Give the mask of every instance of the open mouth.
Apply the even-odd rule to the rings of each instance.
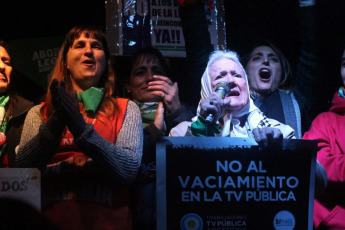
[[[89,65],[93,65],[96,63],[92,60],[86,60],[81,63],[83,63]]]
[[[231,90],[229,97],[230,96],[239,96],[240,95],[239,91],[235,90]]]
[[[271,76],[271,71],[269,69],[263,68],[261,70],[260,68],[259,75],[262,80],[269,80]]]

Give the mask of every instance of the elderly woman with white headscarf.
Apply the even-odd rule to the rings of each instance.
[[[267,118],[263,114],[254,104],[252,100],[249,96],[249,87],[246,73],[236,53],[231,51],[214,51],[210,56],[208,64],[201,80],[202,87],[201,92],[201,98],[197,112],[197,116],[193,118],[192,122],[182,122],[171,130],[170,136],[213,136],[244,137],[242,138],[252,137],[260,144],[267,145],[269,141],[274,139],[279,140],[286,138],[288,139],[295,138],[293,129],[289,126],[272,119]],[[219,83],[229,88],[227,93],[218,89]],[[210,113],[212,118],[208,119]]]

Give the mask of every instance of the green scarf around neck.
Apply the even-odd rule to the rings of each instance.
[[[5,134],[7,126],[6,112],[6,108],[5,107],[9,100],[9,96],[1,96],[0,99],[0,118],[2,118],[0,131]],[[4,143],[0,148],[0,159],[2,155],[4,150],[6,147],[6,143]]]
[[[83,104],[85,111],[89,112],[93,116],[97,115],[96,114],[96,112],[103,98],[104,94],[104,88],[100,88],[92,87],[87,90],[83,92],[77,94],[78,100],[79,102]]]

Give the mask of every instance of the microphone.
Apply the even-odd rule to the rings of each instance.
[[[219,95],[220,95],[223,100],[226,96],[230,95],[231,90],[230,86],[231,85],[224,81],[220,81],[222,82],[218,82],[215,87],[215,92]],[[212,123],[214,118],[213,115],[214,114],[209,114],[206,119],[206,122],[211,123]]]

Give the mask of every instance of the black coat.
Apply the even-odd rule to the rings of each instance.
[[[15,162],[15,149],[16,147],[19,143],[22,130],[24,122],[26,115],[30,108],[34,107],[34,103],[22,97],[15,95],[17,96],[13,96],[12,101],[14,108],[12,115],[10,119],[7,124],[6,133],[7,141],[6,139],[7,145],[2,155],[2,158],[3,158],[4,155],[8,154],[9,167],[16,167]],[[1,160],[2,163],[2,159]]]

